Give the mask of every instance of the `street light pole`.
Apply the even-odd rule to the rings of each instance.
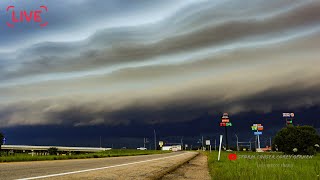
[[[202,135],[202,150],[204,150],[203,137]]]
[[[216,150],[216,138],[215,140],[215,152]]]
[[[183,150],[183,137],[182,135],[181,142],[181,146]]]
[[[156,132],[154,128],[154,142],[155,150],[157,150],[156,143]]]
[[[239,151],[238,141],[238,137],[236,133],[235,135],[237,139],[237,151]]]

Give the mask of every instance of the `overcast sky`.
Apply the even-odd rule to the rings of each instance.
[[[235,0],[150,0],[146,1],[136,0],[81,0],[13,1],[5,0],[0,2],[0,127],[43,126],[55,126],[84,127],[102,125],[106,127],[129,126],[133,123],[149,124],[185,123],[193,121],[206,113],[215,115],[224,111],[234,115],[248,112],[269,113],[283,109],[298,109],[318,106],[320,102],[320,50],[320,0],[276,0],[272,1],[258,0],[239,1]],[[50,10],[41,17],[49,23],[43,29],[37,24],[31,23],[15,24],[14,28],[7,27],[5,23],[11,19],[4,9],[10,5],[14,5],[16,10],[24,9],[29,10],[39,9],[39,5],[46,5]]]

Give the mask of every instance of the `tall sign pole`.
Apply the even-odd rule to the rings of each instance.
[[[258,145],[258,149],[262,148],[260,147],[260,143],[259,134],[257,134]],[[259,132],[258,129],[257,132]]]
[[[226,149],[227,149],[229,148],[228,143],[228,136],[227,127],[231,127],[232,126],[232,122],[231,124],[228,113],[223,113],[223,115],[220,123],[220,127],[225,127],[226,144]]]
[[[284,117],[286,121],[286,125],[288,125],[286,126],[293,125],[293,121],[295,114],[293,113],[283,113],[283,119]]]
[[[253,124],[253,126],[251,126],[252,131],[254,131],[254,135],[256,135],[257,139],[258,146],[257,150],[258,152],[261,151],[260,143],[260,139],[259,136],[263,134],[262,133],[264,127],[260,124]]]
[[[157,150],[156,136],[156,132],[154,128],[154,142],[155,150]]]
[[[226,142],[226,148],[228,151],[228,135],[227,126],[225,126],[225,130]]]

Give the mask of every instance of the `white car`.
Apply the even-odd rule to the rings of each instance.
[[[144,147],[141,147],[137,148],[137,150],[146,150],[148,149]]]

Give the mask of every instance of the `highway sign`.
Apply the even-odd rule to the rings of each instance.
[[[159,141],[159,146],[162,147],[164,143],[162,142],[164,141]]]
[[[251,126],[251,129],[254,131],[258,131],[256,130],[261,131],[263,130],[263,126],[260,124],[253,124],[253,126]]]
[[[287,120],[287,124],[293,124],[293,121],[291,120]]]
[[[223,113],[222,119],[228,119],[229,117],[228,113]]]
[[[227,123],[231,122],[230,121],[229,119],[222,119],[222,122]]]
[[[227,126],[231,127],[232,125],[232,123],[230,122],[225,124],[227,125],[225,126]]]
[[[206,140],[206,145],[210,145],[210,140]]]
[[[262,135],[262,132],[254,132],[254,135]]]
[[[263,130],[263,126],[258,126],[258,131],[262,131]]]
[[[231,127],[232,125],[232,123],[230,122],[228,123],[220,123],[220,126],[223,127]]]
[[[292,118],[296,115],[293,113],[283,113],[283,117],[286,118],[290,118],[291,117]]]

